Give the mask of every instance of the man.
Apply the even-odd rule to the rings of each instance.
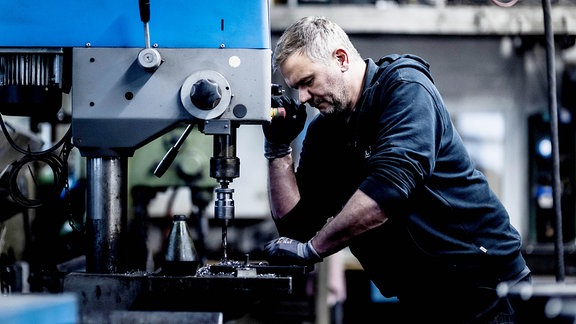
[[[435,323],[514,323],[513,309],[505,298],[498,298],[495,288],[501,282],[513,283],[529,279],[530,272],[521,254],[521,236],[511,224],[506,210],[490,188],[483,174],[475,169],[432,79],[428,64],[414,55],[388,55],[377,62],[361,58],[343,29],[323,17],[305,17],[288,27],[277,43],[274,54],[274,68],[279,70],[287,85],[298,91],[300,104],[285,97],[273,99],[288,111],[285,119],[276,119],[263,127],[265,138],[265,155],[269,162],[269,192],[272,215],[281,237],[268,243],[265,248],[271,262],[289,264],[314,264],[347,246],[384,296],[396,296],[406,311],[407,320],[422,320]],[[290,144],[303,129],[306,116],[304,102],[320,111],[307,128],[296,173],[293,165]]]

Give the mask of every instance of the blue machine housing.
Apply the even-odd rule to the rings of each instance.
[[[141,18],[140,0],[103,0],[99,1],[77,0],[0,0],[0,55],[6,71],[18,71],[0,77],[0,101],[3,111],[11,114],[47,117],[61,107],[60,90],[66,92],[71,86],[72,100],[72,131],[75,144],[84,156],[130,156],[135,150],[178,125],[202,122],[209,119],[219,119],[237,124],[254,124],[270,120],[271,55],[268,0],[252,0],[239,2],[235,0],[150,0],[149,5],[150,17],[146,27]],[[139,53],[149,45],[155,49],[147,54],[157,53],[159,65],[152,69],[147,69]],[[222,96],[221,100],[213,100],[204,107],[197,107],[198,100],[191,101],[191,94],[202,98],[217,94]],[[37,56],[46,56],[53,60],[21,73]],[[213,85],[207,92],[193,91],[194,85],[203,82]],[[33,82],[29,76],[50,75],[54,78],[44,78],[43,83]],[[51,55],[54,50],[62,51],[63,55]]]
[[[74,0],[0,0],[0,47],[83,47],[88,44],[92,47],[144,47],[144,37],[143,24],[140,19],[138,1],[116,0],[84,1]],[[151,14],[149,23],[151,43],[166,48],[229,48],[262,49],[270,47],[270,39],[269,12],[268,1],[255,1],[219,0],[215,1],[197,0],[151,0],[150,5]]]

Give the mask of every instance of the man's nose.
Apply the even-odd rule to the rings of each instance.
[[[311,94],[306,90],[308,89],[299,89],[299,100],[301,104],[303,104],[307,102],[312,98]]]

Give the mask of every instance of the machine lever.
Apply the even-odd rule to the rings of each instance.
[[[139,5],[140,17],[142,22],[145,23],[149,22],[150,18],[150,0],[139,0]]]
[[[163,158],[159,163],[154,171],[154,175],[160,178],[165,172],[173,162],[177,155],[179,150],[186,139],[188,135],[189,135],[193,128],[193,124],[189,124],[184,131],[177,141],[168,151]]]
[[[147,48],[151,48],[150,41],[149,25],[150,17],[150,0],[139,0],[139,9],[141,21],[142,21],[144,25],[145,47]]]
[[[156,49],[151,47],[150,34],[149,28],[150,12],[150,0],[139,0],[139,8],[141,21],[143,22],[144,28],[145,48],[139,52],[138,57],[138,62],[146,71],[153,72],[162,64],[163,60],[160,54]]]

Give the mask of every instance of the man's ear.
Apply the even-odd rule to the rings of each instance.
[[[339,65],[342,72],[344,72],[348,70],[349,66],[349,58],[347,52],[343,49],[339,48],[334,51],[334,56],[338,62]]]

